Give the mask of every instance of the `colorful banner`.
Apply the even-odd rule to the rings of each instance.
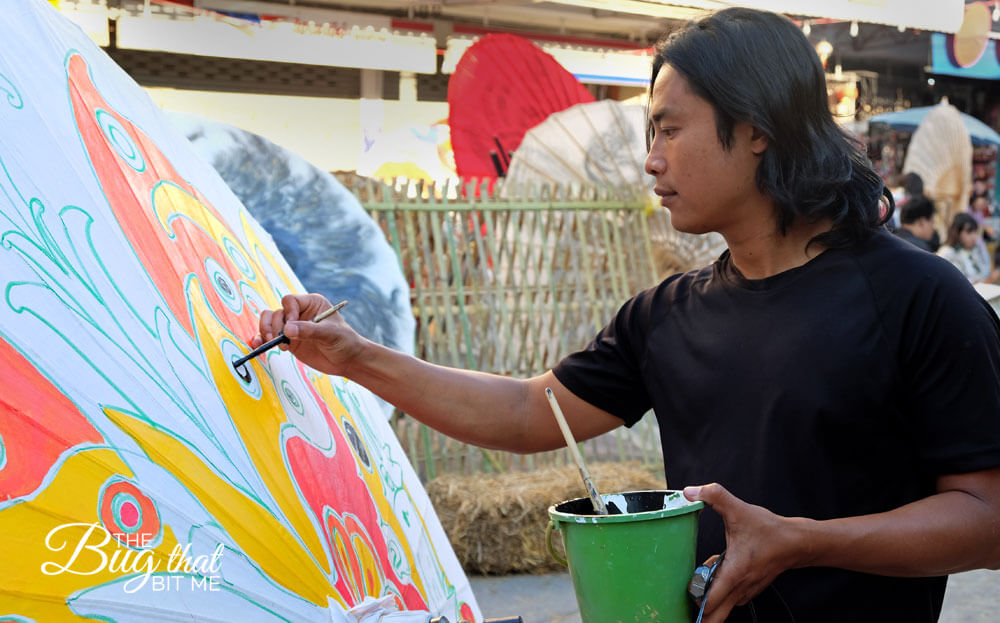
[[[964,61],[956,56],[955,44],[956,40],[953,36],[934,32],[931,36],[932,73],[971,78],[995,80],[1000,79],[1000,59],[997,48],[996,41],[992,39],[983,39],[982,47],[978,54],[969,55]]]

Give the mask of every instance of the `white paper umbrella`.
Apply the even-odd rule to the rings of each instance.
[[[592,186],[629,196],[646,197],[652,216],[652,234],[657,244],[658,262],[662,273],[686,270],[703,265],[715,259],[726,246],[720,235],[714,234],[699,236],[679,232],[670,225],[669,214],[656,206],[657,198],[652,194],[653,178],[644,172],[646,153],[644,133],[646,114],[645,107],[609,100],[580,104],[551,115],[543,122],[529,130],[512,158],[504,184],[504,192],[509,195],[545,185],[553,186]]]
[[[251,363],[245,375],[237,374],[230,362],[246,352],[259,309],[277,306],[279,293],[301,290],[301,285],[266,234],[137,85],[82,33],[43,1],[7,0],[0,30],[0,337],[0,531],[4,536],[0,620],[48,622],[89,618],[105,621],[347,621],[346,612],[372,598],[386,597],[403,609],[479,621],[478,607],[425,494],[370,393],[339,378],[317,374],[277,349]]]
[[[946,101],[931,108],[923,117],[908,146],[903,168],[904,173],[916,172],[923,181],[925,194],[934,200],[938,209],[934,219],[940,232],[945,232],[956,212],[965,211],[971,190],[973,148],[969,132],[959,111]]]
[[[645,112],[641,106],[622,104],[613,100],[579,104],[551,115],[543,122],[529,130],[513,157],[506,178],[506,185],[546,182],[552,185],[573,183],[623,189],[636,187],[651,188],[654,179],[643,171],[643,162],[646,156],[643,133]]]
[[[231,125],[188,114],[169,113],[168,118],[191,142],[197,152],[212,165],[244,206],[270,235],[285,259],[308,291],[322,294],[331,301],[350,300],[350,305],[341,312],[356,330],[369,339],[410,354],[414,352],[415,321],[409,299],[409,287],[400,269],[399,260],[376,223],[366,213],[357,199],[332,175],[263,137]]]

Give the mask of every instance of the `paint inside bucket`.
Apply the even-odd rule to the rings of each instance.
[[[641,491],[613,494],[602,494],[601,498],[609,507],[612,503],[619,509],[621,514],[627,515],[665,510],[683,509],[697,505],[701,509],[701,503],[688,501],[680,491],[671,491],[656,490],[652,491]],[[573,515],[590,516],[597,516],[590,498],[579,498],[558,504],[553,507],[557,512]],[[630,518],[629,521],[633,521],[637,518]]]
[[[559,503],[549,508],[550,521],[547,536],[550,554],[569,568],[583,623],[674,621],[691,621],[692,603],[687,594],[687,585],[694,571],[698,515],[704,503],[688,501],[680,491],[659,490],[627,492],[601,495],[605,502],[614,502],[624,513],[616,515],[596,515],[589,497],[579,498]],[[555,530],[562,534],[567,559],[562,559],[552,547],[551,538]]]

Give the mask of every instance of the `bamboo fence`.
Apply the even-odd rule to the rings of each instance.
[[[462,189],[407,184],[379,185],[369,182],[354,185],[354,194],[387,236],[409,285],[413,312],[417,322],[416,355],[433,363],[520,377],[543,373],[567,354],[584,346],[632,294],[657,282],[661,273],[653,251],[654,239],[663,237],[664,217],[649,211],[645,193],[581,187],[509,189],[470,184]],[[465,473],[534,469],[571,462],[567,449],[525,456],[479,449],[451,439],[397,412],[393,425],[414,467],[425,481],[443,473]],[[648,464],[661,463],[656,419],[647,417],[632,429],[621,428],[580,445],[588,460],[640,460]]]

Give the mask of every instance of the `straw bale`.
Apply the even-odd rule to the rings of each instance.
[[[562,566],[550,557],[545,544],[545,529],[548,522],[548,508],[557,503],[587,495],[577,467],[571,466],[551,467],[532,472],[466,475],[445,474],[427,483],[426,490],[458,558],[466,572],[480,574],[539,573],[563,570]],[[596,463],[587,465],[598,491],[605,493],[666,488],[662,472],[657,468],[644,467],[640,462]],[[555,548],[563,555],[561,536],[555,533],[552,540]]]

